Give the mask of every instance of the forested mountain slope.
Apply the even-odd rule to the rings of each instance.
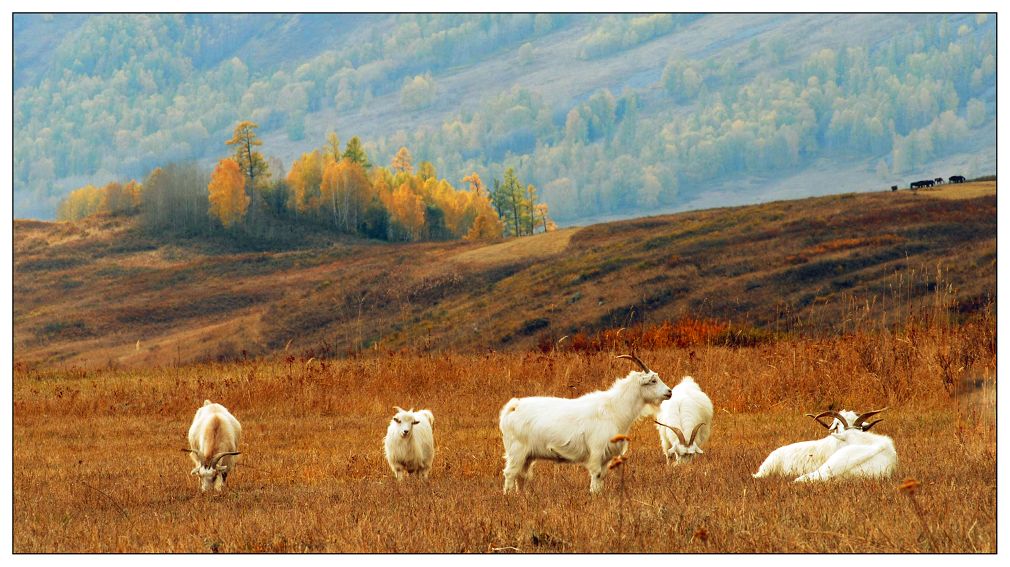
[[[334,130],[343,140],[360,135],[374,164],[387,164],[403,145],[420,161],[431,161],[443,177],[459,180],[474,171],[490,182],[510,166],[536,186],[561,224],[715,204],[757,202],[775,197],[876,189],[922,177],[992,174],[995,162],[995,17],[983,15],[792,14],[582,15],[274,15],[19,15],[14,18],[15,77],[14,140],[16,217],[52,218],[59,199],[75,186],[144,177],[153,167],[190,159],[210,168],[234,124],[247,119],[260,123],[265,153],[287,166]]]

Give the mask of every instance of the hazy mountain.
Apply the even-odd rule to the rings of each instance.
[[[401,145],[436,166],[439,175],[455,181],[475,170],[489,182],[513,165],[522,179],[535,184],[557,220],[567,224],[710,204],[754,202],[780,197],[875,189],[924,177],[992,173],[995,169],[995,18],[983,15],[779,14],[717,15],[17,15],[14,19],[15,216],[51,218],[60,199],[78,185],[144,177],[155,165],[191,159],[208,165],[228,152],[224,144],[236,122],[248,118],[260,123],[266,155],[280,158],[286,169],[301,153],[323,145],[326,132],[335,130],[343,141],[360,135],[374,164],[386,165]]]

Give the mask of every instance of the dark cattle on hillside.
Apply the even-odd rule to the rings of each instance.
[[[939,178],[935,178],[934,181],[937,184],[943,184],[944,182],[943,178],[941,177],[937,177]]]
[[[891,187],[891,191],[896,191],[898,190],[898,186],[896,185],[892,185]]]
[[[964,183],[966,180],[964,176],[958,175],[954,175],[956,176],[950,176],[949,179],[949,183]]]
[[[910,184],[910,189],[914,189],[926,187],[930,187],[934,186],[934,180],[919,180]]]

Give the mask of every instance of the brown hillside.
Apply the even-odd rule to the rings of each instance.
[[[15,358],[20,361],[135,366],[254,355],[282,351],[340,355],[359,348],[470,349],[529,347],[567,335],[686,317],[715,318],[738,325],[804,332],[839,331],[852,323],[841,316],[859,312],[884,324],[903,319],[916,302],[936,300],[938,283],[965,317],[995,296],[996,199],[994,182],[943,188],[933,199],[931,191],[842,195],[635,219],[492,244],[458,242],[405,244],[343,240],[324,246],[267,253],[236,252],[177,242],[163,243],[140,234],[128,220],[93,219],[77,224],[16,221],[14,228]]]

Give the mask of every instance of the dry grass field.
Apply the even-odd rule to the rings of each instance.
[[[607,386],[630,367],[612,356],[630,345],[595,353],[569,351],[468,354],[388,353],[335,361],[291,357],[134,370],[46,369],[18,363],[14,376],[14,552],[855,552],[996,552],[995,322],[989,306],[983,316],[957,326],[920,318],[897,330],[858,331],[833,338],[788,337],[747,349],[698,345],[638,352],[671,386],[690,373],[712,397],[717,413],[707,453],[688,466],[666,466],[654,427],[643,421],[632,428],[628,462],[608,476],[602,494],[590,496],[586,472],[570,465],[537,463],[528,492],[503,496],[497,411],[512,396],[539,394],[573,396]],[[803,412],[832,408],[871,409],[890,406],[876,432],[894,437],[900,465],[894,478],[795,485],[788,479],[752,479],[750,475],[772,448],[824,434]],[[201,494],[182,448],[191,417],[205,397],[225,404],[243,422],[243,456],[224,493]],[[395,482],[383,459],[381,441],[394,404],[434,410],[437,451],[431,480]],[[906,477],[922,483],[915,489],[898,490]]]

